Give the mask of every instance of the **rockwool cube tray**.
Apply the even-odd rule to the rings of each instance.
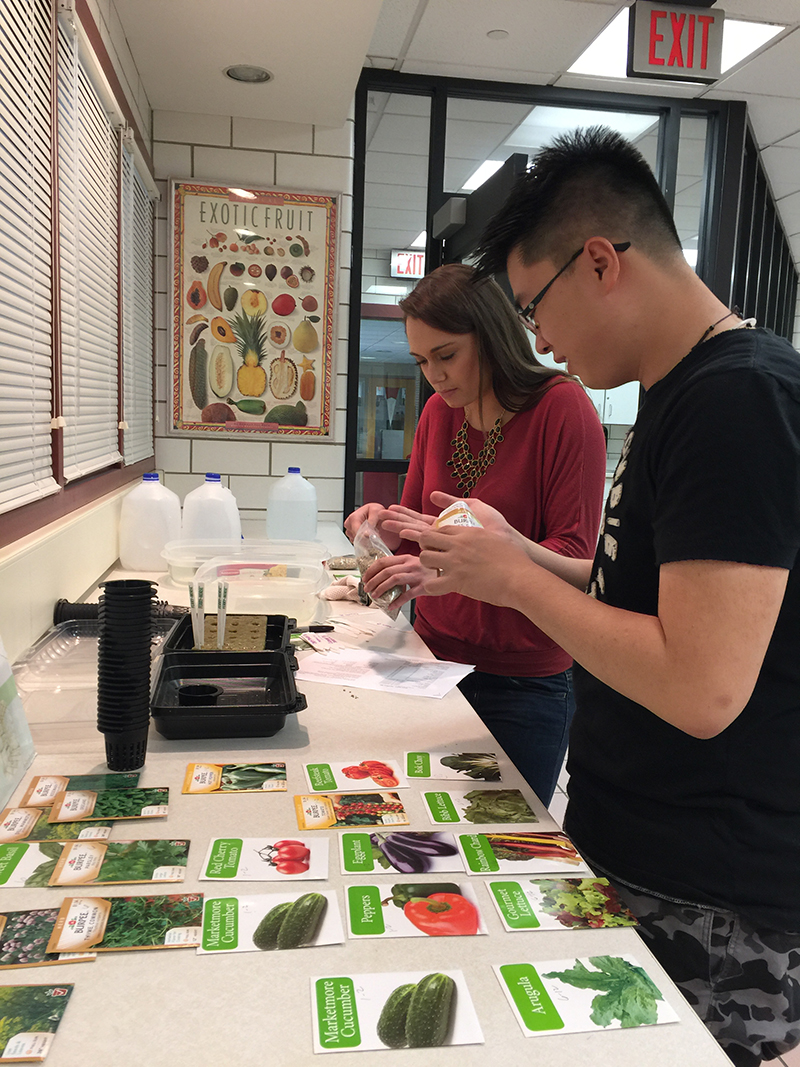
[[[185,652],[194,654],[212,652],[227,655],[232,653],[243,654],[267,651],[287,651],[292,657],[291,667],[296,670],[296,663],[291,645],[291,633],[297,621],[284,615],[227,615],[224,638],[228,648],[216,649],[216,615],[205,615],[206,645],[205,649],[195,649],[191,619],[188,615],[180,620],[163,645],[163,652]]]

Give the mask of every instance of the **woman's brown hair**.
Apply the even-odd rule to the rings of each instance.
[[[406,318],[418,319],[433,328],[457,335],[474,334],[477,344],[481,382],[488,373],[495,396],[506,411],[516,412],[533,408],[550,387],[569,376],[560,371],[543,366],[536,358],[517,314],[501,289],[491,278],[478,276],[473,267],[462,264],[446,264],[426,275],[409,295],[398,303]]]

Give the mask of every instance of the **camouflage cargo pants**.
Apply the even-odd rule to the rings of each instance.
[[[653,896],[631,887],[604,871],[640,924],[640,932],[646,943],[736,1067],[756,1067],[764,1060],[771,1060],[800,1044],[800,934],[757,929],[736,913],[703,905]]]

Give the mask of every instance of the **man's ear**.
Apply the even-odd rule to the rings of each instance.
[[[593,270],[601,281],[612,284],[616,281],[619,271],[619,260],[618,255],[611,242],[601,237],[595,237],[588,239],[583,250],[591,262]]]

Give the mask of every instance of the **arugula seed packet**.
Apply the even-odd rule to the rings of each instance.
[[[398,762],[392,760],[386,761],[369,759],[359,762],[353,759],[343,761],[305,764],[304,769],[309,788],[314,791],[329,792],[334,791],[363,790],[371,788],[390,789],[407,787],[409,784],[403,775]]]
[[[286,764],[282,762],[267,762],[269,763],[247,764],[191,763],[187,767],[182,790],[183,794],[194,794],[244,792],[287,791]]]
[[[255,896],[206,897],[201,945],[198,954],[241,952],[272,951],[343,943],[345,939],[335,890],[321,892],[291,893],[273,893]]]
[[[363,826],[409,825],[409,820],[398,794],[393,792],[370,792],[370,793],[299,795],[294,796],[295,811],[299,830],[342,828]]]
[[[50,1049],[57,1029],[61,1022],[74,986],[70,984],[57,986],[33,985],[9,986],[0,988],[0,1059],[5,1062],[42,1062]]]
[[[168,814],[169,789],[165,787],[115,789],[96,792],[91,790],[72,791],[68,790],[56,797],[50,810],[49,821],[53,823],[65,821],[83,821],[162,817]]]
[[[136,772],[77,775],[70,776],[60,775],[43,775],[32,778],[20,803],[20,807],[31,806],[50,806],[58,795],[67,790],[102,790],[137,787],[140,773]]]
[[[475,892],[471,885],[446,882],[409,882],[390,885],[360,884],[348,886],[345,891],[348,936],[355,938],[454,936],[483,934],[487,932],[481,917]]]
[[[489,880],[486,884],[506,931],[544,929],[585,929],[637,925],[637,921],[631,912],[622,904],[616,891],[605,878],[588,878],[532,879],[518,882]]]
[[[5,808],[0,814],[0,842],[27,841],[58,841],[82,839],[104,839],[110,836],[111,823],[106,821],[89,824],[77,821],[54,824],[50,822],[51,809],[35,807]]]
[[[591,1032],[600,1029],[615,1029],[674,1022],[678,1022],[678,1015],[664,999],[662,993],[635,957],[626,954],[619,956],[602,955],[587,958],[493,966],[495,973],[525,1036],[531,1037],[550,1033]]]
[[[405,753],[404,759],[406,776],[411,779],[459,779],[463,781],[468,778],[478,781],[495,782],[502,780],[496,753],[460,753],[449,751],[418,751]]]
[[[339,837],[342,874],[384,874],[420,875],[431,873],[463,872],[465,868],[453,834],[441,831],[425,831],[417,832],[399,830],[395,831],[357,832],[342,832]]]
[[[48,952],[106,951],[195,947],[199,944],[202,924],[203,894],[149,895],[107,898],[97,897],[68,897],[63,900],[47,948]]]
[[[448,970],[444,972],[431,971],[367,973],[311,977],[311,992],[314,1053],[322,1053],[458,1045],[484,1044],[484,1038],[462,970]],[[403,1015],[405,1005],[403,990],[410,999],[404,1022]],[[428,1009],[432,1002],[438,1006],[434,1013]]]
[[[469,873],[482,875],[497,873],[514,877],[522,874],[577,873],[591,875],[591,871],[577,851],[571,840],[562,832],[520,832],[510,831],[506,833],[487,832],[476,834],[462,834],[458,836],[458,844]]]
[[[76,962],[90,962],[96,958],[96,953],[71,953],[47,954],[46,947],[53,930],[59,908],[54,908],[0,913],[0,970],[53,965]]]
[[[286,882],[296,880],[327,879],[328,873],[329,841],[325,838],[312,841],[295,838],[219,838],[212,841],[209,847],[199,880],[237,880]]]
[[[431,821],[435,824],[455,823],[496,824],[537,823],[540,818],[519,789],[473,789],[468,790],[442,790],[426,792],[422,794]],[[542,809],[543,818],[548,818],[546,811]]]

